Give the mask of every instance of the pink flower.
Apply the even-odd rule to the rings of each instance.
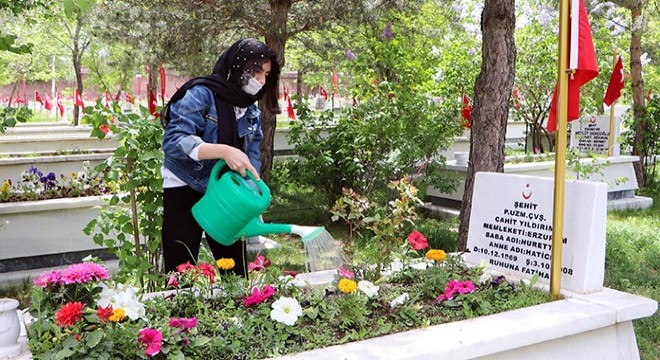
[[[142,344],[146,345],[145,356],[152,356],[157,354],[160,352],[162,343],[162,333],[156,329],[148,328],[144,328],[139,331],[138,336],[138,342]]]
[[[408,241],[411,245],[414,250],[422,250],[427,248],[428,244],[427,240],[423,234],[416,230],[409,235],[407,239]]]
[[[439,303],[443,301],[453,299],[454,295],[459,294],[467,294],[472,292],[475,290],[475,286],[473,282],[469,280],[462,281],[454,280],[450,280],[445,288],[444,292],[437,297],[437,302]]]
[[[169,280],[168,278],[167,286],[170,286],[176,288],[179,286],[178,281],[175,274],[171,274]]]
[[[197,326],[198,324],[198,320],[195,316],[191,318],[171,318],[169,324],[170,327],[180,328],[183,332],[188,333],[190,329]]]
[[[271,265],[271,261],[266,258],[265,256],[260,255],[256,256],[256,257],[254,262],[250,262],[248,265],[249,270],[252,271],[257,271],[264,270]]]
[[[93,280],[102,280],[109,279],[109,272],[101,265],[93,263],[83,263],[71,265],[62,272],[62,280],[66,285],[78,283],[79,284],[89,282]]]
[[[254,287],[251,295],[243,298],[243,302],[245,306],[251,306],[262,302],[268,299],[273,296],[276,290],[270,285],[265,285],[261,292],[258,287]]]
[[[195,266],[191,265],[189,261],[188,262],[181,264],[176,267],[177,272],[184,273],[193,269],[195,269]]]
[[[51,271],[44,272],[36,279],[32,282],[36,285],[45,288],[51,286],[57,286],[63,284],[62,277],[62,272],[57,270],[49,270]]]
[[[342,277],[349,279],[353,279],[354,277],[354,272],[346,268],[342,265],[338,268],[338,274]]]
[[[454,289],[460,294],[465,294],[473,292],[475,288],[475,285],[470,280],[466,280],[464,281],[459,283],[459,285]]]

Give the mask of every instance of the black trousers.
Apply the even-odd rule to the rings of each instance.
[[[165,272],[175,271],[177,266],[188,261],[192,264],[196,264],[202,238],[203,229],[199,225],[194,218],[191,211],[193,206],[204,194],[196,191],[187,185],[183,187],[165,188],[163,194],[163,203],[164,209],[162,231],[162,241]],[[245,258],[245,241],[237,241],[230,246],[223,246],[207,235],[207,241],[210,249],[215,259],[226,258],[231,258],[236,262],[233,272],[244,277],[247,273]]]

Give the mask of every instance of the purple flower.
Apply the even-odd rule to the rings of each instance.
[[[28,171],[28,174],[39,175],[37,176],[42,177],[43,175],[43,173],[36,168],[37,167],[31,166]]]
[[[382,34],[381,35],[381,40],[392,40],[394,37],[394,35],[392,31],[392,24],[390,23],[388,23],[385,27]]]
[[[345,49],[345,55],[348,59],[352,61],[356,59],[357,57],[357,55],[353,53],[350,49]]]

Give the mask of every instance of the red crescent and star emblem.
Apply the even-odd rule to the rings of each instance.
[[[591,123],[595,123],[596,122],[596,118],[595,117],[591,117],[590,120]]]
[[[531,189],[528,194],[526,194],[526,190],[524,190],[523,189],[522,194],[523,199],[528,200],[531,198],[532,194]],[[528,184],[526,184],[525,188],[529,189],[530,185]]]

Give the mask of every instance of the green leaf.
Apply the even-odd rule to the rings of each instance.
[[[99,343],[103,337],[103,331],[100,329],[98,329],[86,336],[85,343],[87,347],[92,348],[96,347]]]
[[[66,348],[61,350],[56,354],[56,359],[58,360],[65,359],[75,354],[75,352],[70,348]]]
[[[72,18],[72,15],[74,10],[76,6],[73,0],[63,0],[63,4],[65,12],[65,14],[67,17],[68,18]]]

